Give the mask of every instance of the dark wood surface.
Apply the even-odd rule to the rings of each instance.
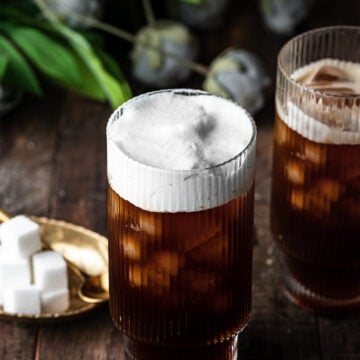
[[[105,125],[111,110],[108,105],[82,98],[74,94],[50,87],[45,98],[26,97],[20,107],[0,121],[0,207],[13,214],[25,213],[60,219],[90,228],[102,234],[106,234],[106,174]],[[258,127],[255,223],[256,229],[256,242],[254,247],[253,300],[251,320],[239,340],[239,359],[291,359],[350,360],[360,359],[360,318],[352,318],[336,320],[319,317],[303,310],[290,303],[282,293],[277,268],[276,251],[269,232],[269,195],[271,166],[273,104],[274,82],[268,92],[265,108],[255,117]],[[53,359],[125,359],[122,336],[111,323],[107,304],[96,311],[82,318],[64,323],[40,325],[0,320],[0,359]],[[246,1],[251,4],[232,3],[226,24],[218,30],[198,34],[202,50],[200,57],[206,64],[225,47],[235,45],[252,50],[262,57],[273,80],[276,67],[276,54],[287,38],[279,38],[265,30],[261,22],[255,2]],[[360,25],[360,2],[356,0],[338,1],[319,1],[310,17],[302,26],[301,31],[323,25],[342,24]],[[184,86],[199,87],[201,82],[200,76],[194,75]],[[139,84],[132,82],[135,94],[146,90]]]

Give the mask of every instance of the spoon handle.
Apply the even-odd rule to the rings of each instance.
[[[0,223],[3,222],[4,222],[10,219],[12,217],[2,209],[0,207]]]

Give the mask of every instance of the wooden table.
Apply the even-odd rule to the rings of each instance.
[[[106,174],[105,125],[111,110],[108,105],[98,103],[51,87],[45,98],[39,99],[28,97],[18,109],[0,121],[0,206],[12,214],[25,213],[66,220],[92,229],[106,235]],[[276,251],[269,232],[269,196],[271,164],[273,103],[274,83],[268,93],[266,107],[255,117],[258,127],[255,223],[257,238],[254,249],[253,300],[251,320],[239,340],[239,359],[291,359],[350,360],[360,359],[360,319],[333,320],[316,316],[298,308],[287,300],[281,291],[277,265]],[[82,318],[64,323],[40,325],[26,324],[0,320],[0,359],[8,360],[19,359],[124,359],[123,339],[111,322],[107,304],[96,311]],[[199,35],[202,46],[201,60],[207,62],[225,47],[236,44],[257,52],[266,62],[267,69],[274,79],[277,52],[285,40],[270,34],[262,26],[255,4],[233,4],[230,10],[227,25],[216,31]],[[320,2],[304,25],[304,29],[325,25],[345,23],[359,25],[360,6],[357,0],[347,0],[328,5],[325,0]],[[202,80],[195,75],[185,86],[199,87]],[[134,83],[135,94],[145,90]]]

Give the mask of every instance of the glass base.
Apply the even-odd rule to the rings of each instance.
[[[238,335],[236,335],[232,338],[219,344],[200,347],[198,348],[174,348],[154,346],[136,341],[124,335],[125,355],[126,360],[184,360],[237,360],[238,358]]]
[[[357,315],[360,315],[360,297],[337,299],[321,296],[311,291],[293,277],[289,271],[283,267],[282,272],[283,290],[288,299],[295,304],[307,310],[317,314],[332,317],[345,317]]]

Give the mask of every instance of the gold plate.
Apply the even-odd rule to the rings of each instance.
[[[17,313],[13,314],[4,312],[0,305],[0,318],[33,322],[50,322],[73,319],[99,307],[103,303],[87,303],[80,299],[78,295],[78,289],[80,285],[84,280],[86,276],[98,275],[108,271],[108,243],[106,238],[97,233],[82,227],[62,221],[50,219],[43,217],[35,217],[31,216],[31,219],[40,225],[40,230],[41,240],[45,248],[50,248],[57,251],[63,255],[65,259],[76,266],[68,265],[68,274],[70,298],[70,304],[67,311],[60,313],[42,313],[34,315],[21,314]]]

